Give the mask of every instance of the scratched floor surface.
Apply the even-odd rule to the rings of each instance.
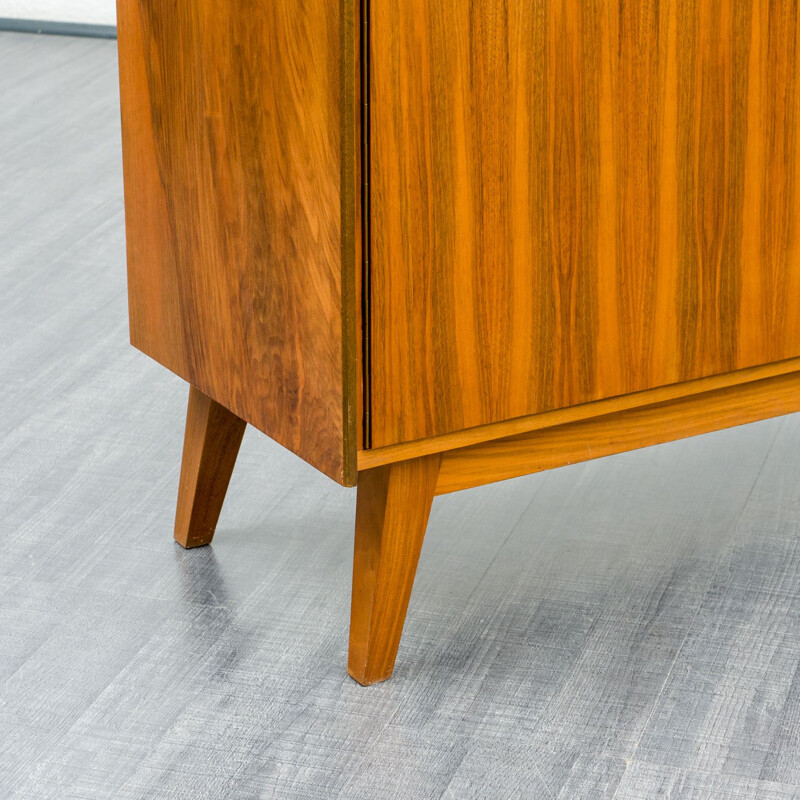
[[[800,797],[800,416],[784,418],[442,498],[436,500],[394,681],[365,691],[345,676],[354,494],[334,485],[261,435],[248,430],[214,547],[185,554],[170,541],[186,396],[185,384],[127,346],[123,226],[115,42],[2,33],[0,40],[0,798],[41,800],[79,798],[358,798],[566,798],[772,800]]]

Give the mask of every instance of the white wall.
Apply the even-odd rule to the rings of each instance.
[[[115,0],[0,0],[0,17],[92,24],[109,25],[116,25],[116,17]]]

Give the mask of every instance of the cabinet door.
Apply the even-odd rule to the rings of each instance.
[[[371,0],[371,359],[372,445],[381,446],[800,356],[800,142],[797,3],[750,0],[675,0],[624,3],[619,0]]]

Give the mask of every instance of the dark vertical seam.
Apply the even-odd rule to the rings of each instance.
[[[371,237],[370,144],[370,39],[369,0],[361,0],[361,13],[362,19],[360,64],[361,86],[361,145],[362,203],[361,215],[362,225],[362,298],[362,373],[363,441],[365,449],[370,449],[372,444],[371,383],[371,285],[370,262]]]

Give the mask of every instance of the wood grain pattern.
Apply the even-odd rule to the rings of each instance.
[[[798,4],[753,0],[666,0],[660,3],[470,0],[371,0],[372,352],[373,447],[387,446],[800,356],[800,217],[798,138]]]
[[[348,673],[363,686],[387,680],[392,674],[432,503],[441,456],[434,455],[360,473],[358,486]]]
[[[245,422],[192,386],[189,397],[175,525],[174,538],[183,547],[189,549],[207,545],[212,541],[246,426]]]
[[[800,411],[800,373],[792,373],[739,386],[729,387],[692,396],[623,411],[446,452],[443,456],[435,494],[443,494],[597,458]]]
[[[730,386],[738,386],[776,376],[800,371],[800,359],[790,359],[743,370],[665,386],[496,423],[425,439],[386,447],[359,451],[358,456],[359,471],[383,465],[508,437],[626,410],[705,393]]]
[[[355,285],[358,193],[356,118],[356,0],[252,3],[242,0],[174,0],[118,0],[119,40],[128,248],[131,338],[134,345],[341,483],[355,483],[357,350]]]

